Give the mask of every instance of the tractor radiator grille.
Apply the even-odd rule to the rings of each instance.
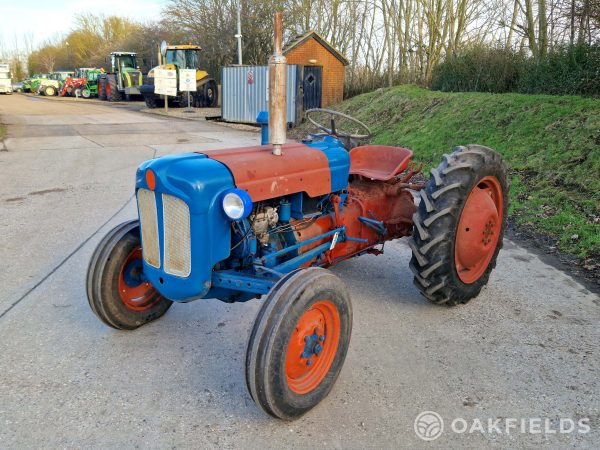
[[[175,197],[163,194],[162,196],[163,206],[164,244],[164,271],[169,274],[182,277],[188,277],[191,271],[191,247],[190,216],[189,209],[186,203]]]
[[[158,234],[158,222],[156,200],[153,192],[145,189],[139,189],[137,195],[141,229],[141,234],[143,249],[143,258],[149,265],[160,269],[160,258]]]

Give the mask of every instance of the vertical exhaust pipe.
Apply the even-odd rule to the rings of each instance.
[[[278,11],[275,15],[274,26],[274,53],[269,59],[269,137],[269,142],[273,147],[272,153],[278,156],[282,155],[282,146],[286,141],[286,129],[287,125],[286,110],[286,76],[287,68],[286,59],[282,52],[282,13]]]

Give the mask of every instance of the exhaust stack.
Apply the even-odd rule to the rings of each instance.
[[[269,142],[273,147],[272,153],[278,156],[282,155],[282,145],[286,143],[286,129],[287,125],[286,110],[286,76],[287,68],[286,59],[282,52],[282,13],[278,11],[275,15],[274,26],[274,53],[269,59],[269,137]]]

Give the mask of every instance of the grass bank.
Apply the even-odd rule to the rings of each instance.
[[[442,155],[450,152],[454,145],[477,143],[494,148],[502,154],[511,171],[511,199],[510,214],[520,227],[552,238],[561,251],[583,258],[600,259],[600,100],[568,96],[434,92],[411,86],[402,86],[376,91],[349,99],[335,108],[354,116],[369,125],[374,133],[373,143],[406,146],[415,151],[415,160],[423,162],[427,169],[437,166]]]

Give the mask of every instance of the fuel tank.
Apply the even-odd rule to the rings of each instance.
[[[282,156],[273,156],[271,145],[227,149],[209,150],[201,152],[208,157],[222,163],[230,170],[237,187],[248,192],[253,202],[261,201],[305,191],[311,197],[316,197],[347,189],[350,160],[348,153],[336,139],[326,139],[319,141],[318,147],[299,143],[289,143],[282,146]]]

